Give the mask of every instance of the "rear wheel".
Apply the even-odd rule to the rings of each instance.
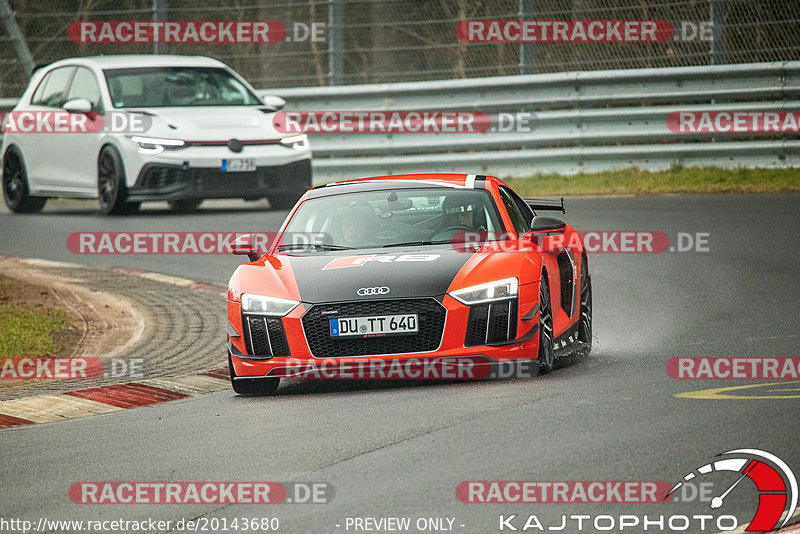
[[[188,213],[196,211],[202,203],[204,199],[181,199],[179,200],[169,201],[169,205],[172,210],[179,213]]]
[[[138,210],[140,203],[126,203],[127,189],[125,182],[124,171],[120,154],[112,146],[104,146],[100,153],[98,160],[98,196],[101,212],[110,215],[128,214]]]
[[[21,156],[16,150],[12,148],[7,151],[3,159],[3,193],[7,207],[12,211],[18,213],[27,213],[40,212],[45,206],[47,198],[37,197],[33,197],[29,195],[29,191],[26,171],[24,162]]]
[[[581,290],[580,313],[578,338],[582,342],[591,350],[592,344],[592,291],[591,278],[588,271],[588,264],[585,254],[581,261]]]
[[[235,372],[232,362],[232,358],[229,352],[228,358],[230,378],[232,387],[235,393],[244,396],[266,396],[274,394],[278,387],[280,379],[272,377],[258,378],[237,378]]]
[[[539,344],[538,361],[540,374],[547,374],[552,370],[554,362],[554,349],[553,326],[550,299],[546,276],[543,274],[540,280],[539,305],[540,303],[539,318]]]

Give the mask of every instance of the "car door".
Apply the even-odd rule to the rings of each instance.
[[[86,121],[86,132],[78,130],[73,133],[57,134],[52,147],[53,158],[61,163],[62,180],[65,186],[70,188],[74,193],[83,196],[94,196],[97,192],[97,161],[100,143],[104,134],[96,125],[102,125],[104,111],[98,81],[94,72],[88,68],[79,66],[73,76],[62,105],[63,113],[63,104],[79,99],[88,100],[92,105],[92,113],[73,112],[71,115],[83,114]]]
[[[24,158],[30,184],[32,191],[46,190],[51,191],[63,186],[62,175],[59,171],[60,163],[52,157],[53,145],[57,136],[62,134],[51,133],[35,128],[34,132],[15,134]],[[32,112],[37,115],[56,112],[63,102],[66,89],[76,67],[68,66],[56,68],[46,74],[33,94],[29,105],[18,109],[19,112]]]
[[[556,335],[563,331],[576,313],[575,306],[576,300],[575,296],[576,270],[574,254],[570,248],[564,246],[563,236],[545,237],[541,242],[541,246],[529,249],[525,248],[525,253],[536,255],[541,254],[543,264],[547,270],[553,318],[553,324]],[[506,187],[500,185],[499,190],[502,201],[518,235],[525,233],[530,230],[534,214],[528,205],[515,193]]]

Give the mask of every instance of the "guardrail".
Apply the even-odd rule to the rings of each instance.
[[[287,101],[286,110],[400,111],[471,110],[487,112],[496,126],[499,113],[535,113],[534,129],[501,133],[497,130],[471,134],[312,134],[315,181],[328,181],[342,177],[419,172],[462,172],[526,176],[540,171],[568,174],[634,167],[651,170],[668,169],[671,165],[737,167],[788,167],[800,165],[800,137],[771,134],[675,134],[667,126],[667,118],[673,111],[800,111],[800,61],[691,67],[560,73],[441,81],[268,90],[261,93],[279,95]]]
[[[323,182],[345,177],[422,172],[464,172],[505,176],[527,176],[541,171],[568,174],[635,167],[651,170],[665,169],[673,165],[735,167],[800,167],[800,136],[771,134],[672,133],[666,119],[673,111],[800,111],[800,61],[784,62],[690,67],[580,72],[386,84],[264,90],[260,93],[281,96],[288,102],[284,110],[401,111],[479,111],[487,113],[495,126],[501,113],[530,113],[535,117],[532,129],[501,132],[497,128],[483,133],[455,134],[410,133],[406,134],[311,134],[315,182]],[[0,99],[0,109],[10,109],[17,99]]]

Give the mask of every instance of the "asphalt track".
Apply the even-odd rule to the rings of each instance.
[[[677,381],[666,376],[665,363],[674,356],[800,356],[797,307],[800,302],[798,218],[800,195],[724,195],[568,199],[566,220],[582,230],[648,230],[708,234],[709,252],[667,252],[659,254],[595,254],[589,258],[594,287],[595,347],[590,357],[568,362],[547,377],[498,381],[423,384],[303,381],[283,385],[276,398],[238,398],[229,390],[147,408],[0,431],[1,518],[101,519],[278,517],[281,532],[319,534],[346,532],[347,517],[454,517],[453,531],[475,534],[499,531],[499,514],[536,514],[544,526],[561,524],[561,514],[710,514],[708,503],[622,504],[463,504],[456,499],[455,487],[464,480],[663,480],[672,483],[721,452],[745,447],[770,451],[800,473],[797,417],[800,394],[794,384],[794,398],[717,400],[677,398],[681,392],[758,383],[753,381]],[[96,215],[94,203],[67,202],[50,204],[42,215],[13,216],[0,207],[0,254],[84,263],[129,266],[224,285],[239,259],[232,256],[77,256],[66,250],[67,235],[81,231],[275,231],[285,213],[265,210],[261,204],[216,203],[194,215],[173,215],[155,208],[133,217],[109,218]],[[329,504],[231,505],[76,505],[69,500],[67,489],[77,481],[297,481],[330,483],[336,494]],[[726,498],[724,509],[746,523],[755,512],[756,487],[744,484]]]

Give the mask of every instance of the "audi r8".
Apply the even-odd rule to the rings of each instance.
[[[298,201],[263,254],[246,235],[234,244],[234,254],[248,254],[250,261],[239,266],[230,279],[227,295],[228,360],[233,391],[245,395],[273,394],[282,378],[301,376],[296,371],[325,368],[338,371],[310,377],[327,378],[371,378],[357,372],[400,363],[397,374],[378,376],[404,378],[402,371],[414,368],[401,364],[457,361],[464,358],[489,366],[502,362],[533,362],[541,375],[552,370],[556,358],[579,350],[588,353],[592,343],[592,288],[586,252],[578,232],[562,220],[536,214],[541,210],[564,210],[563,200],[523,199],[499,179],[487,175],[419,174],[346,180],[312,188]]]

